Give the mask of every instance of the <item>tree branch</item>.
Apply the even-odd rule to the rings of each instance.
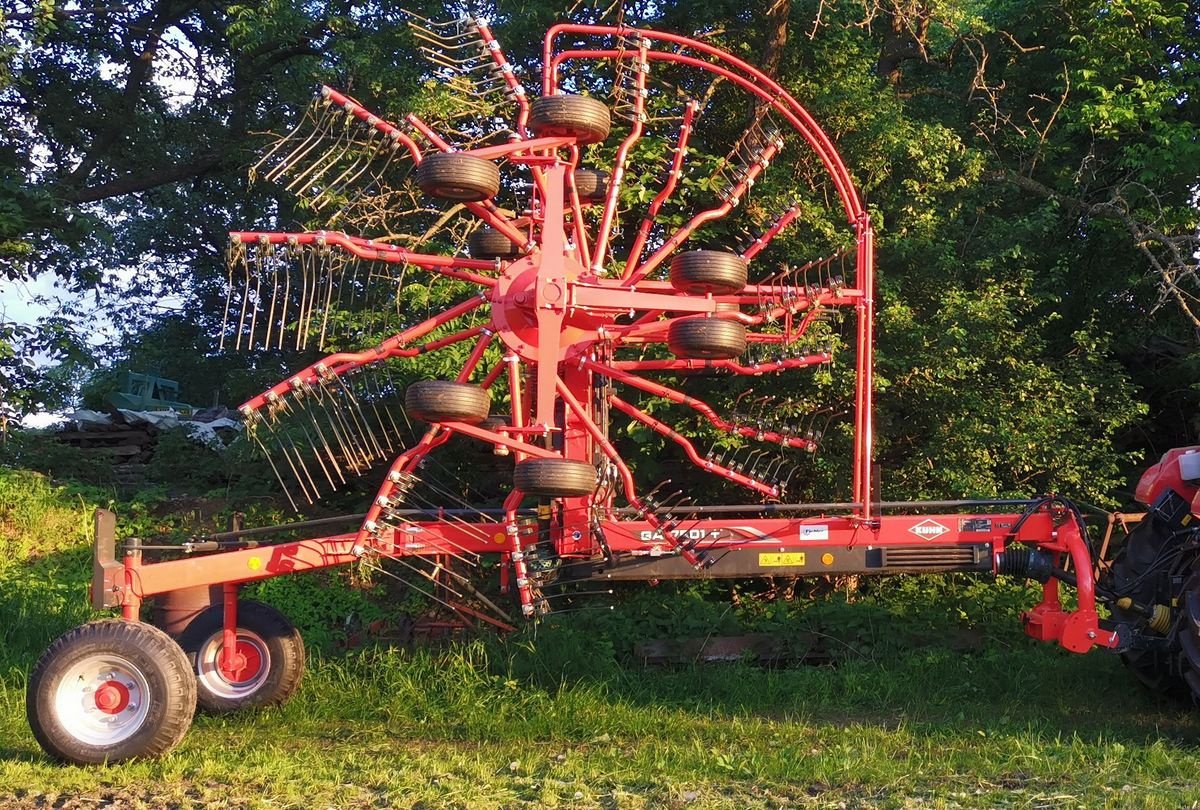
[[[122,177],[99,185],[67,191],[58,195],[62,199],[68,202],[78,204],[94,202],[105,199],[148,190],[160,186],[211,173],[225,167],[227,157],[218,153],[209,153],[197,157],[188,163],[175,164],[155,170],[143,175]]]

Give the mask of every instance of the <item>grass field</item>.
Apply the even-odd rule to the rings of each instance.
[[[1200,806],[1200,723],[1194,710],[1158,702],[1135,685],[1116,659],[1099,653],[1079,657],[1022,638],[1013,605],[1027,593],[1021,586],[958,581],[943,587],[908,579],[856,599],[731,609],[696,590],[651,591],[623,600],[615,612],[574,614],[532,638],[474,640],[436,651],[368,649],[346,654],[317,654],[299,696],[283,709],[220,718],[199,717],[180,749],[164,759],[105,768],[62,767],[45,760],[24,723],[24,673],[51,637],[88,616],[82,602],[87,571],[85,501],[29,477],[0,477],[0,777],[0,807],[357,807],[468,808],[1084,807],[1176,808]],[[679,627],[682,636],[749,625],[758,630],[797,625],[834,635],[835,665],[764,669],[744,663],[648,670],[628,661],[629,640]],[[977,643],[951,644],[969,626]]]

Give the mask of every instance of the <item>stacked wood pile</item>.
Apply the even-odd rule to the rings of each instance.
[[[114,408],[107,412],[79,410],[69,416],[68,420],[56,434],[58,440],[90,453],[103,454],[113,459],[114,470],[118,483],[137,483],[145,473],[146,466],[152,459],[160,434],[167,430],[185,429],[198,441],[227,445],[240,431],[240,422],[235,412],[219,407],[202,410],[185,418],[172,411],[133,411]]]

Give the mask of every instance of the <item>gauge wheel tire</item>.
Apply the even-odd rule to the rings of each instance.
[[[472,155],[460,153],[435,153],[424,158],[417,167],[416,181],[421,190],[432,197],[462,202],[477,202],[491,199],[500,189],[500,175],[498,167],[492,162]]]
[[[574,171],[573,176],[575,189],[582,204],[592,204],[603,201],[607,197],[609,176],[607,172],[582,168]]]
[[[697,250],[675,255],[671,261],[669,271],[670,282],[677,291],[692,295],[702,295],[706,294],[723,295],[735,294],[743,290],[747,282],[748,270],[746,261],[736,254],[712,250]]]
[[[518,257],[521,251],[519,246],[502,233],[489,226],[483,226],[471,233],[467,240],[468,250],[472,258],[479,259],[506,259]]]
[[[538,137],[574,137],[580,145],[603,142],[611,130],[611,115],[607,106],[597,99],[578,95],[555,95],[532,99],[528,126]]]
[[[200,613],[181,634],[180,644],[196,677],[198,708],[210,714],[223,714],[246,709],[281,705],[291,698],[299,688],[306,666],[305,647],[299,631],[285,616],[273,607],[256,601],[242,600],[238,603],[237,650],[247,664],[237,680],[231,680],[220,671],[219,663],[223,650],[224,611],[222,605],[214,605]]]
[[[516,465],[514,471],[514,487],[527,494],[549,497],[577,497],[590,495],[597,487],[597,470],[589,463],[569,459],[535,458],[522,461]]]
[[[677,357],[683,359],[706,359],[713,360],[737,358],[745,352],[748,342],[746,326],[736,321],[703,317],[675,319],[669,324],[667,340],[670,351]]]
[[[55,640],[37,662],[29,678],[26,700],[28,722],[38,743],[53,759],[83,765],[121,762],[166,754],[178,745],[191,725],[196,705],[197,686],[182,648],[164,632],[145,623],[108,619],[79,626]]]
[[[426,380],[414,383],[408,387],[405,393],[405,408],[409,415],[427,422],[458,421],[470,424],[478,424],[488,417],[490,409],[490,399],[487,391],[476,385],[440,380]]]

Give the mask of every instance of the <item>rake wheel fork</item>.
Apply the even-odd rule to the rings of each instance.
[[[617,468],[623,483],[626,500],[653,529],[658,529],[661,523],[654,514],[637,495],[632,473],[609,440],[599,428],[562,380],[556,380],[558,393],[566,405],[595,443]],[[677,544],[673,543],[672,550],[678,551],[687,562],[695,567],[701,567],[703,560]],[[608,400],[611,405],[614,398],[610,396]]]

